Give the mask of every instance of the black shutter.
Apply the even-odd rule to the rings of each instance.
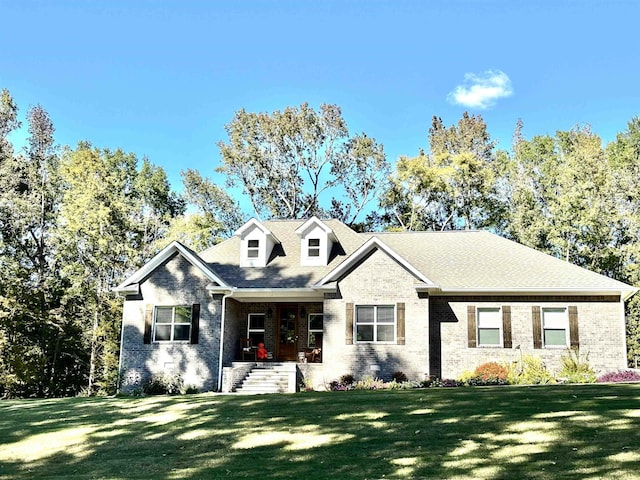
[[[191,311],[191,333],[190,344],[198,344],[199,334],[199,326],[200,308],[200,304],[193,304]]]
[[[154,309],[153,305],[146,305],[145,316],[145,321],[143,339],[143,344],[150,344],[151,342],[152,331],[153,319],[153,315]]]
[[[533,341],[533,349],[542,349],[542,333],[541,312],[539,306],[532,306],[532,319]]]
[[[512,348],[512,341],[511,318],[511,310],[510,306],[502,306],[502,315],[503,337],[503,348]]]
[[[397,344],[401,345],[405,345],[405,303],[398,303],[396,307],[397,311]]]
[[[578,317],[577,306],[568,306],[569,321],[569,325],[570,343],[571,348],[579,348],[579,336]]]
[[[470,305],[467,307],[468,327],[468,348],[475,348],[477,345],[476,308],[475,306]]]
[[[354,303],[346,303],[346,311],[345,342],[348,346],[353,344],[353,325],[354,307]]]

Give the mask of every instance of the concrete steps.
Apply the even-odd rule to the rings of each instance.
[[[275,363],[265,363],[263,364],[258,364],[252,368],[236,389],[236,393],[243,394],[285,393],[291,392],[293,384],[293,392],[295,392],[295,378],[296,374],[295,365]]]

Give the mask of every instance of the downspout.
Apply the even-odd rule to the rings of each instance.
[[[218,391],[222,390],[223,361],[224,341],[225,322],[226,314],[226,300],[234,294],[233,290],[227,290],[228,293],[224,294],[222,298],[221,307],[221,325],[219,345],[219,356],[218,387]]]

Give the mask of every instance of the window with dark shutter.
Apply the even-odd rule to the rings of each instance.
[[[568,309],[569,320],[570,342],[570,346],[573,348],[579,348],[579,336],[578,317],[577,306],[569,306]]]
[[[191,311],[191,329],[190,344],[198,344],[199,338],[199,326],[200,308],[200,304],[193,304]]]
[[[345,335],[345,342],[348,346],[353,344],[353,325],[354,307],[354,303],[346,303],[346,312],[345,319],[346,317]]]
[[[542,335],[541,312],[539,306],[532,306],[532,319],[533,341],[533,349],[542,349]]]
[[[468,326],[468,348],[474,348],[477,346],[476,321],[476,307],[471,305],[467,306]]]
[[[397,315],[397,344],[401,345],[405,345],[405,303],[399,303],[396,305]]]
[[[510,306],[502,306],[502,319],[503,341],[503,348],[512,348],[512,343],[511,320],[511,310]]]
[[[146,305],[145,314],[145,318],[144,316],[145,322],[144,326],[143,343],[146,344],[150,344],[151,342],[152,331],[153,319],[153,314],[154,310],[153,305]]]

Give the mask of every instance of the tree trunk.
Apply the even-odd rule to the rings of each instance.
[[[97,308],[94,313],[94,319],[92,331],[91,344],[90,367],[89,371],[88,386],[88,394],[92,396],[94,387],[95,377],[96,364],[97,350],[97,340],[98,322],[99,316]]]

